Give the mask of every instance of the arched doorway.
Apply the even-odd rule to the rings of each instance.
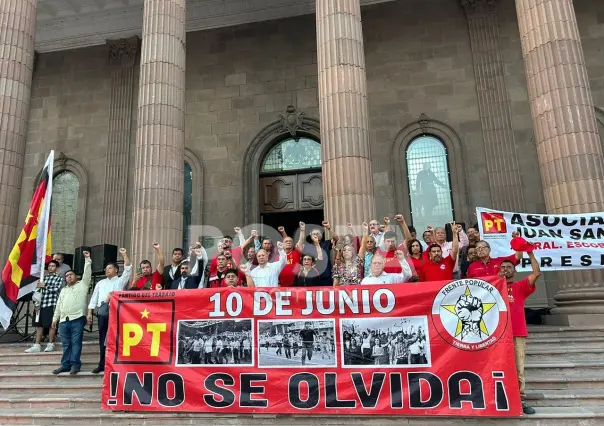
[[[260,171],[260,202],[261,222],[276,229],[280,226],[284,227],[289,235],[293,235],[300,221],[317,224],[323,220],[323,201],[321,163],[321,147],[319,141],[306,137],[289,137],[276,143],[263,159]]]
[[[284,226],[289,235],[294,235],[300,220],[309,223],[320,224],[323,219],[323,198],[322,189],[320,132],[318,119],[306,116],[304,113],[296,111],[295,107],[289,105],[284,114],[280,115],[257,134],[245,153],[243,164],[244,210],[244,223],[249,224],[263,223],[273,227]]]

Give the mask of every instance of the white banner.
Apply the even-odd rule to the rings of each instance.
[[[492,258],[513,254],[510,244],[513,232],[518,232],[522,238],[535,246],[534,254],[539,260],[542,271],[604,268],[604,213],[569,214],[565,215],[535,214],[514,213],[481,208],[477,208],[478,225],[482,239],[490,244]],[[525,256],[517,269],[521,271],[530,271],[530,260]]]

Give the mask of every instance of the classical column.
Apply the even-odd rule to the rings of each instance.
[[[112,40],[107,41],[109,60],[111,68],[111,93],[107,158],[105,170],[105,190],[101,228],[101,242],[119,246],[123,246],[126,214],[126,203],[128,184],[129,150],[131,133],[134,77],[134,71],[139,49],[139,40],[137,36],[128,39]]]
[[[349,222],[357,224],[375,217],[375,210],[371,166],[365,66],[360,6],[359,0],[316,0],[317,46],[321,135],[323,162],[323,182],[325,206],[325,217],[332,222],[341,226]]]
[[[497,0],[460,0],[467,16],[480,114],[493,208],[502,210],[519,212],[525,209],[519,171],[508,91],[505,80],[503,62],[499,44],[499,37],[497,13]]]
[[[148,259],[153,262],[152,242],[158,241],[166,252],[181,245],[182,236],[185,98],[185,0],[145,0],[144,4],[137,129],[132,245],[135,260]]]
[[[547,209],[551,213],[583,213],[604,211],[604,161],[582,47],[572,0],[516,0],[517,12],[526,71],[528,91],[535,132],[539,163]],[[553,311],[568,323],[602,322],[604,311],[604,275],[601,270],[581,270],[558,274],[559,291],[555,297],[557,308]]]
[[[27,129],[34,57],[34,44],[37,0],[1,0],[0,5],[0,173],[0,261],[5,262],[17,238],[17,227],[24,218],[18,217]]]

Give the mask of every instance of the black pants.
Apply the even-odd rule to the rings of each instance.
[[[204,363],[207,364],[213,364],[213,362],[211,360],[212,356],[212,352],[205,352],[204,359]]]
[[[277,348],[276,354],[281,355],[282,355],[282,343],[277,343],[278,350]]]
[[[289,346],[286,346],[285,349],[285,355],[287,359],[291,359],[292,357],[291,350]]]
[[[99,361],[98,367],[103,370],[105,366],[106,336],[107,335],[109,318],[108,316],[97,316],[98,321],[99,337],[100,360]]]

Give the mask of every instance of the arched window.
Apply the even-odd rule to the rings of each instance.
[[[184,181],[183,190],[184,194],[183,209],[183,240],[182,247],[186,252],[189,245],[189,230],[192,223],[193,205],[193,171],[191,166],[185,162],[184,165]]]
[[[261,173],[272,173],[286,171],[306,169],[321,168],[321,145],[315,140],[303,137],[298,138],[289,138],[284,140],[272,148],[266,156],[261,167]]]
[[[423,230],[428,226],[439,226],[453,221],[454,215],[448,166],[447,149],[441,140],[433,136],[424,135],[414,138],[406,149],[406,159],[412,219],[416,229]]]
[[[57,175],[53,181],[53,188],[51,208],[51,224],[52,246],[53,252],[70,253],[74,253],[75,249],[76,231],[76,221],[78,210],[78,196],[80,184],[75,174],[71,172],[65,171]]]

